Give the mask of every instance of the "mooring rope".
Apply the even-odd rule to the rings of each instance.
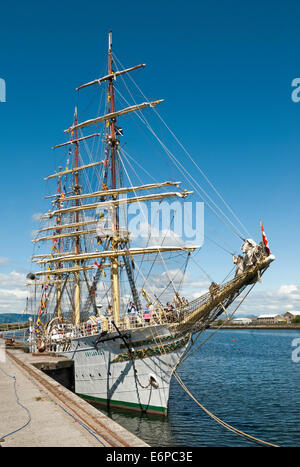
[[[108,447],[98,438],[101,437],[106,441],[118,447],[121,447],[112,440],[99,433],[95,431],[79,419],[73,415],[60,404],[57,402],[53,401],[56,405],[71,417],[77,422],[97,440],[103,447]],[[26,423],[20,427],[7,434],[3,435],[0,434],[0,439],[3,440],[9,436],[10,436],[25,428],[31,421],[31,414],[28,408],[23,405],[20,401],[16,389],[16,376],[12,376],[7,373],[0,366],[0,370],[8,377],[14,380],[14,390],[16,398],[17,403],[24,409],[25,409],[28,415],[28,419]]]
[[[263,440],[246,433],[234,427],[221,419],[215,415],[199,402],[186,386],[176,371],[180,363],[188,357],[186,352],[174,368],[173,373],[175,378],[184,390],[199,407],[208,415],[215,421],[228,430],[239,436],[256,443],[262,445],[273,447],[281,447],[278,445],[276,445]],[[256,284],[255,282],[250,288],[231,314],[230,320],[252,290]],[[225,320],[216,330],[195,349],[193,353],[197,350],[213,336],[226,322]],[[163,351],[164,350],[162,344],[160,345]],[[154,334],[153,336],[154,340],[156,340]],[[197,336],[199,337],[201,333]]]
[[[179,376],[176,372],[174,372],[174,376],[178,382],[185,391],[203,411],[208,415],[214,420],[222,426],[237,435],[254,442],[260,444],[272,447],[280,447],[280,446],[273,444],[255,437],[235,428],[222,420],[212,413],[197,400],[185,385]]]
[[[56,405],[71,417],[77,422],[97,440],[103,447],[108,447],[97,437],[99,436],[109,443],[113,444],[118,447],[122,447],[121,446],[113,441],[109,438],[106,437],[100,433],[95,431],[86,424],[81,420],[76,417],[62,406],[62,405],[57,402],[55,402]]]
[[[255,282],[246,293],[239,303],[237,305],[227,320],[225,320],[203,341],[198,347],[194,349],[192,353],[188,353],[188,351],[184,354],[177,364],[175,370],[179,365],[183,363],[183,361],[190,357],[197,351],[215,334],[229,321],[230,321],[239,308],[245,300],[252,290],[256,284]],[[200,332],[196,338],[193,344],[194,345],[196,341],[200,336],[202,332]],[[262,275],[265,272],[263,271]]]
[[[260,444],[272,447],[281,447],[255,437],[244,432],[230,425],[219,418],[211,412],[198,401],[189,390],[185,385],[182,380],[176,372],[178,365],[178,363],[173,373],[175,378],[188,395],[192,398],[201,409],[214,420],[222,426],[237,435],[254,442]],[[193,352],[193,353],[201,347],[218,331],[227,323],[225,319],[222,324],[216,328],[212,334],[207,337]],[[230,320],[241,305],[252,290],[256,284],[256,281],[247,292],[240,302],[231,314]],[[181,364],[187,357],[186,353],[180,361]],[[263,270],[262,274],[265,272]],[[201,335],[199,333],[198,337]],[[189,353],[189,358],[191,355]]]
[[[13,379],[14,385],[14,391],[16,399],[17,404],[21,407],[27,412],[28,418],[27,422],[20,427],[4,435],[0,435],[0,439],[3,440],[8,437],[25,428],[31,421],[31,414],[28,408],[23,405],[20,401],[17,393],[16,386],[16,376],[12,376],[7,373],[0,367],[0,370],[8,377],[12,379]]]

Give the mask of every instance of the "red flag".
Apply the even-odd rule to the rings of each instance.
[[[267,239],[266,234],[265,236],[264,228],[261,220],[260,223],[262,232],[262,236],[263,242],[265,246],[266,253],[269,255],[271,254]]]

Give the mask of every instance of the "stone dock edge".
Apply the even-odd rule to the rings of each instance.
[[[64,366],[61,358],[49,355],[36,358],[30,354],[24,352],[20,349],[6,349],[6,355],[14,364],[22,370],[23,374],[35,384],[55,403],[60,405],[68,412],[85,424],[95,432],[104,434],[112,443],[106,447],[116,447],[116,445],[120,447],[149,447],[149,445],[127,430],[71,391],[66,388],[38,368],[55,368],[56,364],[58,368]]]

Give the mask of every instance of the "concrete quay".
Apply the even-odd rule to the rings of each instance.
[[[147,444],[125,429],[88,403],[41,371],[41,369],[50,370],[69,366],[73,363],[63,357],[41,354],[36,356],[19,349],[6,349],[5,358],[0,359],[0,447],[141,447],[147,447]],[[25,425],[20,431],[14,431]]]

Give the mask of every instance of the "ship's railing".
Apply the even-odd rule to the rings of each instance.
[[[92,335],[98,335],[104,331],[108,333],[116,332],[116,327],[113,323],[113,318],[102,317],[97,323],[96,320],[92,321],[83,322],[76,325],[69,323],[57,324],[50,329],[46,336],[46,343],[60,343],[70,341],[74,338],[91,336]],[[118,330],[124,332],[128,330],[146,327],[150,325],[156,325],[178,321],[178,314],[176,311],[171,314],[163,313],[159,314],[158,309],[149,321],[145,320],[143,317],[137,316],[124,315],[120,317],[120,321],[116,323]]]
[[[119,330],[123,332],[127,330],[145,327],[156,324],[161,324],[152,319],[148,322],[139,316],[133,316],[123,315],[118,323],[113,324],[113,319],[104,317],[97,323],[92,323],[88,321],[73,327],[73,333],[74,337],[81,337],[93,335],[98,334],[104,331],[108,333],[116,332],[116,325]]]
[[[116,324],[119,331],[125,332],[128,330],[164,324],[185,322],[187,318],[204,305],[209,305],[205,310],[206,315],[213,310],[221,311],[230,304],[233,298],[246,286],[259,278],[259,271],[264,269],[269,266],[267,261],[263,261],[256,266],[252,266],[246,269],[244,273],[237,275],[231,280],[220,285],[212,283],[208,292],[189,303],[182,304],[172,311],[167,309],[156,309],[152,314],[150,321],[144,319],[142,315],[135,316],[126,313],[121,315],[120,320]],[[37,330],[33,330],[30,337],[34,336],[33,340],[42,340],[48,350],[64,351],[69,349],[70,343],[73,338],[84,337],[94,335],[98,335],[104,332],[110,333],[117,332],[112,317],[102,316],[98,323],[96,316],[90,316],[87,322],[76,325],[69,323],[57,323],[53,326],[43,335],[36,335]],[[214,311],[213,320],[217,316],[215,311]],[[224,305],[221,299],[223,293]]]
[[[204,303],[211,299],[215,293],[222,291],[228,284],[227,283],[217,286],[217,289],[204,294],[191,302],[177,307],[172,310],[164,309],[156,309],[152,314],[150,321],[145,320],[142,315],[131,315],[126,313],[121,316],[119,322],[116,323],[118,329],[124,333],[128,330],[164,324],[174,323],[178,323],[185,319],[188,315],[192,313]],[[92,316],[87,322],[83,322],[76,325],[70,323],[56,324],[49,331],[46,336],[47,342],[69,342],[74,338],[91,336],[92,335],[98,335],[104,331],[108,333],[116,332],[116,327],[113,323],[113,318],[103,316],[97,321],[96,316]],[[231,285],[240,278],[236,277],[231,281]]]
[[[106,317],[102,316],[97,322],[97,317],[91,317],[88,321],[80,323],[76,325],[71,323],[56,323],[47,330],[43,337],[43,340],[48,350],[52,350],[53,345],[55,346],[63,346],[65,351],[65,344],[75,338],[86,337],[94,335],[98,335],[104,332],[111,333],[116,332],[116,326],[121,333],[129,330],[164,324],[175,323],[180,321],[185,318],[187,314],[193,311],[193,306],[189,309],[187,304],[187,306],[175,309],[175,308],[171,311],[166,309],[162,310],[156,309],[152,314],[150,321],[143,318],[143,316],[137,315],[131,315],[126,313],[121,316],[119,322],[113,324],[113,317]]]
[[[70,344],[72,339],[99,335],[104,332],[109,333],[115,333],[117,329],[123,333],[129,330],[148,327],[149,325],[154,326],[163,324],[178,323],[183,320],[199,306],[210,298],[210,293],[207,293],[190,303],[180,307],[175,308],[171,311],[167,309],[156,309],[152,314],[150,321],[146,320],[141,316],[126,314],[121,315],[119,322],[113,324],[113,317],[106,317],[102,316],[98,321],[96,317],[91,317],[87,322],[83,322],[76,325],[71,323],[57,323],[49,329],[42,339],[45,346],[45,350],[57,352],[66,351],[70,350]]]

